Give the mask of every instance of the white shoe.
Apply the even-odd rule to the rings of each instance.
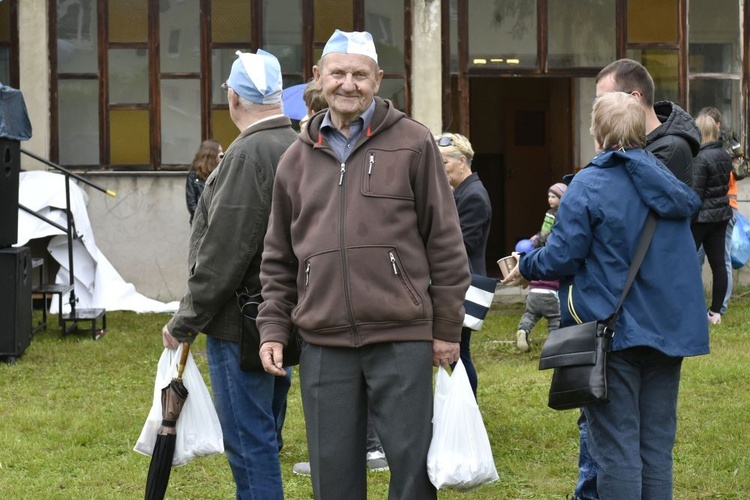
[[[378,451],[367,452],[367,465],[370,471],[376,472],[379,471],[385,471],[389,470],[389,466],[385,455],[383,451],[377,450]]]
[[[529,350],[528,338],[528,334],[525,330],[519,329],[516,334],[516,346],[521,352],[525,352]]]
[[[296,463],[293,467],[293,473],[295,474],[308,476],[312,475],[311,474],[310,462],[302,462]]]

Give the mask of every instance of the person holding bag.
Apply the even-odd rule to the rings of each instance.
[[[280,157],[297,138],[289,118],[283,115],[281,106],[282,74],[278,58],[260,49],[255,54],[238,51],[227,81],[221,85],[227,96],[230,117],[240,133],[227,150],[220,164],[207,179],[205,190],[199,199],[190,232],[187,291],[181,300],[177,311],[161,331],[164,348],[177,348],[179,342],[192,343],[200,332],[207,334],[206,348],[213,398],[222,429],[226,454],[235,480],[237,499],[282,500],[284,496],[279,457],[288,391],[291,383],[291,368],[282,368],[277,377],[260,370],[246,371],[242,368],[241,347],[248,331],[243,331],[243,306],[260,292],[260,264],[269,217],[274,177]]]
[[[678,388],[683,357],[709,353],[708,334],[700,269],[696,254],[673,252],[673,248],[691,245],[690,219],[701,203],[690,187],[675,178],[651,153],[645,150],[645,114],[636,97],[619,91],[602,95],[594,102],[591,130],[599,153],[571,182],[559,210],[556,226],[545,247],[520,256],[518,265],[502,283],[507,284],[526,284],[529,279],[561,279],[562,327],[605,319],[616,309],[648,214],[653,211],[658,218],[651,242],[618,316],[608,356],[607,375],[609,401],[583,407],[588,424],[588,448],[599,467],[597,487],[601,499],[672,498],[673,478],[672,452],[676,433]]]
[[[474,154],[471,144],[465,135],[446,133],[437,137],[437,141],[457,208],[464,245],[468,258],[468,265],[470,272],[486,277],[485,252],[491,225],[492,209],[489,196],[477,173],[472,171],[471,167]],[[475,397],[476,399],[478,382],[475,368],[471,358],[470,345],[472,329],[464,325],[461,332],[460,358],[464,365]]]

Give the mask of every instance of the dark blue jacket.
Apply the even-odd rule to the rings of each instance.
[[[463,239],[471,271],[477,274],[486,275],[485,252],[489,234],[492,212],[489,196],[477,173],[474,172],[457,186],[453,193],[458,212]]]
[[[607,151],[595,157],[587,167],[575,175],[561,202],[556,223],[545,247],[533,251],[522,258],[519,271],[528,279],[561,278],[560,297],[563,326],[606,318],[615,311],[649,208],[659,216],[655,234],[619,316],[613,341],[613,351],[638,346],[650,346],[669,356],[691,356],[709,353],[709,348],[705,301],[700,270],[696,252],[683,250],[694,245],[689,225],[691,217],[700,206],[700,201],[691,188],[679,181],[649,152],[638,148],[626,151]]]

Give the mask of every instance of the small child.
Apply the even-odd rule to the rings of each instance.
[[[529,334],[537,322],[543,317],[547,319],[549,332],[558,329],[560,324],[560,306],[558,294],[559,286],[559,281],[550,281],[536,280],[530,282],[524,313],[519,323],[516,335],[516,346],[520,351],[525,352],[529,350]],[[565,183],[556,183],[548,189],[548,201],[550,208],[545,215],[541,230],[531,238],[532,244],[537,248],[544,246],[555,222],[560,200],[567,188]]]

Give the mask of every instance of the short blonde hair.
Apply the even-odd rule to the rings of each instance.
[[[460,134],[445,133],[436,137],[436,140],[439,144],[441,153],[451,154],[456,157],[465,156],[469,165],[470,165],[474,155],[474,152],[470,142],[466,137]],[[444,143],[450,141],[446,146],[440,146],[441,139]]]
[[[592,111],[590,132],[602,149],[637,147],[642,148],[646,143],[645,120],[645,111],[636,97],[630,94],[619,92],[612,92],[603,95],[595,100]]]
[[[702,138],[700,144],[704,144],[715,141],[719,139],[719,130],[718,123],[708,114],[702,114],[697,117],[695,121],[701,133]]]

